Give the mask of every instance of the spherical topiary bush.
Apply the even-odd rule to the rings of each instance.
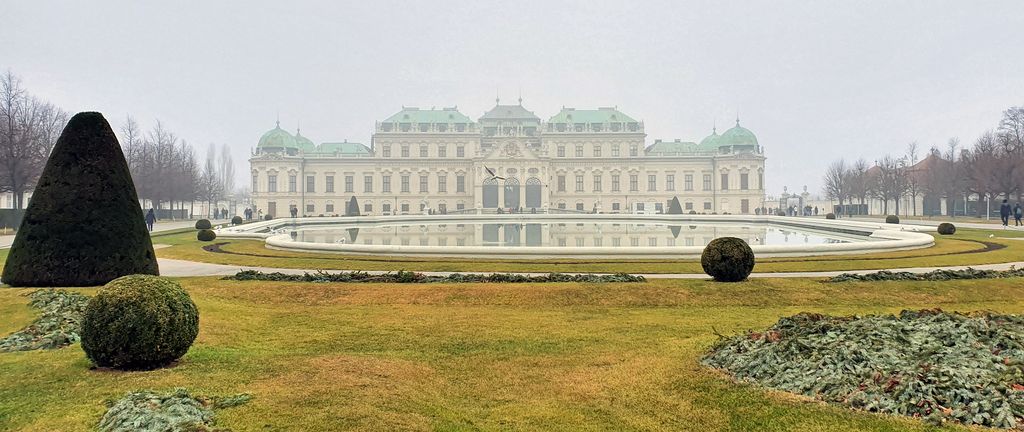
[[[200,241],[212,241],[216,239],[216,233],[212,230],[208,229],[204,229],[197,232],[197,239]]]
[[[701,257],[702,270],[717,281],[722,282],[737,282],[745,280],[751,272],[755,263],[755,258],[752,250],[748,244],[741,239],[733,237],[723,237],[712,240],[705,248]]]
[[[211,229],[212,227],[211,222],[207,219],[201,219],[196,222],[195,227],[198,230],[202,230]]]
[[[899,224],[900,220],[898,216],[894,215],[890,215],[886,216],[885,222],[891,224]]]
[[[238,225],[243,223],[243,220],[241,216],[237,216],[237,215],[232,218],[231,223],[234,225]]]
[[[833,213],[827,213],[826,215],[826,219],[832,220],[836,219],[836,215]]]
[[[939,234],[946,235],[953,235],[956,231],[956,227],[951,223],[945,222],[938,225],[938,229],[937,230]]]
[[[265,221],[269,221],[273,219],[273,216],[269,214],[266,214],[264,218]]]
[[[183,288],[173,280],[147,275],[130,275],[113,280],[99,290],[96,296],[89,300],[82,317],[81,326],[81,343],[86,355],[96,366],[128,370],[149,370],[168,365],[185,354],[197,336],[199,320],[197,308]]]

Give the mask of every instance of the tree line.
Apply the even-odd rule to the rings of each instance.
[[[890,202],[898,215],[902,199],[908,199],[912,209],[902,209],[918,215],[917,201],[918,197],[930,197],[934,203],[945,199],[947,215],[953,215],[957,203],[975,201],[974,213],[978,216],[986,215],[1002,199],[1021,201],[1024,190],[1024,107],[1012,107],[1004,111],[997,126],[978,137],[970,147],[963,147],[958,137],[950,138],[944,148],[933,146],[921,159],[917,142],[910,143],[903,155],[886,154],[872,165],[862,158],[850,163],[843,158],[833,161],[827,168],[824,175],[824,192],[828,198],[838,201],[841,208],[848,204],[866,204],[872,198],[880,201],[884,213],[889,214]]]
[[[201,159],[192,145],[178,136],[159,120],[155,121],[151,128],[144,130],[130,114],[116,130],[142,206],[148,208],[179,210],[189,209],[188,213],[192,214],[196,202],[205,202],[208,212],[216,207],[217,201],[237,199],[244,191],[236,191],[234,164],[228,146],[207,145],[205,157]],[[8,71],[0,79],[0,178],[0,192],[11,192],[14,196],[14,208],[24,208],[24,196],[32,190],[38,180],[51,151],[68,119],[68,113],[53,104],[31,95],[22,85],[19,77]]]

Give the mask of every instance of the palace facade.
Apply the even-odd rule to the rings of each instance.
[[[619,213],[634,212],[664,212],[673,196],[679,199],[684,212],[750,214],[764,205],[764,153],[754,134],[738,124],[719,135],[716,131],[699,142],[657,140],[648,147],[643,123],[612,107],[582,109],[565,108],[545,121],[523,107],[520,99],[519,105],[497,105],[475,121],[453,108],[425,109],[407,107],[377,124],[369,146],[354,142],[326,142],[316,145],[298,131],[293,135],[278,126],[262,135],[250,159],[253,200],[259,214],[286,217],[292,208],[307,216],[344,214],[348,200],[356,196],[362,215],[409,214],[423,212],[495,212],[501,209]]]

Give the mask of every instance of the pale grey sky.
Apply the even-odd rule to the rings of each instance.
[[[737,113],[766,149],[768,192],[779,193],[784,185],[819,192],[823,167],[838,156],[876,158],[888,152],[901,154],[912,140],[926,149],[957,135],[966,143],[997,124],[1003,109],[1024,103],[1024,1],[572,1],[267,2],[149,1],[0,1],[0,68],[15,71],[32,92],[71,111],[99,110],[116,126],[129,112],[148,128],[156,117],[197,147],[224,142],[236,149],[240,178],[246,178],[248,152],[280,113],[282,125],[293,132],[297,123],[314,142],[348,140],[368,143],[374,123],[406,106],[452,106],[475,118],[493,105],[497,91],[505,102],[515,101],[521,88],[525,106],[546,120],[563,106],[582,108],[613,105],[645,122],[649,145],[657,138],[700,141],[717,121],[720,131],[733,125]]]

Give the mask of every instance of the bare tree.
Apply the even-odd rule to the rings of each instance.
[[[906,163],[904,158],[896,158],[890,155],[886,155],[876,163],[877,172],[873,177],[873,189],[876,195],[883,203],[883,212],[888,213],[888,208],[889,201],[895,202],[895,213],[899,214],[899,200],[905,193],[907,188],[906,171]]]
[[[825,185],[825,193],[828,198],[837,200],[841,209],[844,208],[844,203],[850,195],[851,187],[851,173],[844,159],[838,159],[830,164],[826,170],[824,179]],[[841,210],[837,216],[843,212]]]
[[[11,192],[14,196],[14,208],[24,208],[24,194],[32,189],[38,179],[67,119],[67,113],[53,105],[33,97],[22,87],[20,79],[9,70],[0,77],[0,192]]]
[[[915,141],[908,144],[906,157],[908,166],[906,174],[906,191],[910,199],[912,213],[910,214],[917,217],[916,197],[920,195],[921,189],[920,178],[923,174],[918,172],[916,166],[918,162],[918,143]]]

